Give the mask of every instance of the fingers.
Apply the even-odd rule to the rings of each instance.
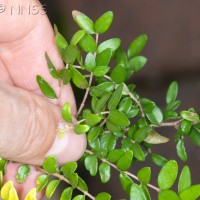
[[[77,135],[73,133],[73,129],[63,123],[61,123],[58,128],[64,130],[65,134],[60,140],[57,133],[57,130],[58,125],[61,120],[61,113],[60,108],[47,101],[39,96],[18,88],[5,85],[0,82],[0,111],[1,109],[0,116],[1,120],[0,125],[1,126],[0,133],[0,155],[5,158],[11,160],[28,164],[37,165],[41,165],[46,155],[56,155],[60,164],[79,159],[85,150],[86,144],[85,135]]]
[[[50,23],[46,15],[36,14],[38,15],[27,15],[25,12],[23,15],[19,15],[15,14],[11,15],[6,11],[2,17],[1,15],[0,22],[0,36],[1,34],[0,43],[0,59],[3,63],[10,75],[14,85],[21,88],[41,94],[41,93],[36,82],[36,76],[40,75],[46,80],[50,83],[57,93],[61,92],[58,83],[58,81],[51,77],[48,71],[47,64],[45,58],[45,52],[48,52],[49,56],[57,69],[61,69],[63,65],[62,59],[60,57],[55,44],[55,37],[54,32]],[[54,102],[61,105],[62,103],[67,101],[71,104],[73,113],[76,111],[75,101],[71,87],[68,85],[63,87],[61,94],[60,102]],[[12,4],[16,7],[19,5],[24,5],[26,8],[32,1],[32,4],[39,4],[39,1],[16,0],[8,1],[5,0],[5,4],[9,8]]]
[[[16,176],[18,168],[20,165],[20,164],[9,162],[6,166],[6,171],[10,173],[6,173],[4,177],[4,183],[5,183],[10,180],[13,181],[14,186],[17,191],[20,200],[25,199],[26,196],[31,189],[36,187],[36,180],[37,178],[41,173],[34,168],[35,167],[30,166],[30,173],[27,178],[25,182],[21,184],[19,184],[16,180]],[[44,189],[42,192],[38,193],[37,194],[37,199],[40,200],[44,194]]]

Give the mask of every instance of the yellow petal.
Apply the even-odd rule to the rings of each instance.
[[[11,187],[9,192],[9,196],[8,200],[19,200],[16,190],[14,187]]]
[[[12,186],[13,188],[13,182],[11,181],[7,181],[9,182],[6,182],[3,186],[1,190],[1,196],[2,200],[8,200],[9,198],[9,192],[11,188]]]
[[[25,200],[37,200],[36,197],[36,188],[32,188],[34,189],[31,189],[27,195],[26,194]]]

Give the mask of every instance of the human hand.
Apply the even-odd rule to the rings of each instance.
[[[40,3],[35,0],[9,0],[11,1],[3,0],[2,4],[6,6],[7,10],[0,14],[0,90],[0,105],[1,109],[0,116],[1,121],[0,124],[0,156],[10,160],[33,165],[41,165],[43,160],[46,155],[56,155],[59,163],[62,163],[79,159],[85,149],[86,140],[84,135],[79,136],[73,133],[67,134],[60,140],[58,140],[56,130],[61,119],[60,106],[65,102],[71,103],[72,112],[75,116],[76,110],[75,100],[70,85],[63,86],[59,101],[53,101],[49,102],[47,98],[43,96],[36,82],[36,75],[40,75],[47,80],[58,94],[60,90],[58,82],[50,76],[48,70],[44,54],[47,51],[52,61],[59,69],[63,67],[62,61],[57,51],[54,41],[54,33],[46,15],[39,14],[35,15],[29,15],[25,13],[23,15],[11,14],[9,8],[21,5],[26,6]],[[25,195],[31,188],[35,186],[35,180],[39,173],[33,167],[29,176],[24,184],[17,184],[15,178],[16,172],[19,164],[9,163],[7,169],[5,180],[13,180],[14,184],[18,191],[20,199],[24,199]]]

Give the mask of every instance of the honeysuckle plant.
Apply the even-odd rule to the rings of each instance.
[[[146,65],[147,60],[144,56],[140,55],[147,41],[147,37],[144,33],[133,40],[126,51],[121,46],[121,40],[118,38],[112,38],[99,43],[99,37],[108,30],[113,20],[113,13],[109,11],[105,13],[94,22],[86,15],[78,11],[73,11],[72,15],[80,29],[74,34],[69,42],[65,39],[55,25],[55,39],[57,47],[66,66],[62,70],[57,71],[46,51],[46,58],[50,74],[58,81],[61,89],[63,85],[71,83],[79,89],[85,91],[82,102],[79,107],[75,121],[72,116],[69,102],[65,103],[62,108],[62,117],[68,124],[66,128],[73,129],[76,134],[86,134],[88,143],[86,152],[79,161],[67,163],[62,166],[58,166],[57,162],[57,158],[53,155],[46,157],[42,166],[38,169],[43,173],[37,179],[37,188],[33,188],[27,195],[26,200],[31,199],[36,199],[36,193],[42,191],[46,186],[46,197],[50,199],[53,195],[62,180],[69,185],[60,195],[60,200],[83,200],[87,199],[98,200],[108,200],[113,199],[111,194],[103,191],[98,194],[91,194],[90,190],[85,182],[76,171],[78,166],[84,164],[85,170],[89,172],[91,176],[97,176],[99,173],[102,184],[109,182],[113,170],[119,171],[119,181],[125,193],[127,193],[130,200],[151,200],[151,190],[156,190],[159,200],[194,200],[200,198],[200,184],[193,185],[191,179],[190,168],[186,164],[181,170],[176,160],[169,160],[158,153],[152,151],[152,147],[156,145],[166,143],[171,139],[176,147],[177,154],[181,161],[186,162],[188,158],[184,142],[185,138],[189,138],[195,145],[200,146],[200,123],[199,114],[192,108],[176,112],[181,103],[177,98],[178,90],[178,85],[175,80],[170,84],[166,93],[166,106],[163,110],[153,101],[147,98],[139,96],[135,89],[136,85],[134,83],[128,84],[126,82]],[[3,200],[18,199],[17,193],[13,185],[12,181],[2,184],[4,169],[7,161],[2,158],[0,161],[0,175],[1,197]],[[157,185],[151,185],[151,166],[142,167],[136,174],[131,173],[129,169],[135,161],[144,163],[148,157],[152,160],[152,165],[156,165],[160,167],[160,171],[157,176]],[[39,75],[35,78],[43,94],[52,99],[59,98],[51,87],[44,78]],[[21,165],[18,170],[16,178],[19,183],[23,183],[29,174],[30,168],[26,165]],[[168,138],[162,135],[162,127],[174,127],[175,138]],[[67,133],[63,130],[58,130],[59,138],[62,139],[63,135]],[[73,193],[75,190],[79,191],[78,195]],[[172,188],[177,180],[177,186]],[[53,181],[50,177],[54,177]]]

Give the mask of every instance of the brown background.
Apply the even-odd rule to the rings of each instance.
[[[142,54],[148,58],[148,63],[143,70],[132,78],[132,82],[137,84],[137,90],[140,96],[150,98],[158,103],[159,106],[164,107],[165,94],[168,84],[173,80],[177,80],[179,84],[179,94],[178,98],[182,100],[181,109],[186,109],[190,107],[195,107],[199,112],[200,98],[200,1],[196,0],[191,1],[185,0],[150,0],[86,0],[46,1],[42,2],[46,3],[48,14],[52,22],[57,24],[61,32],[65,35],[70,38],[74,32],[78,29],[71,16],[72,9],[78,10],[85,13],[90,17],[95,20],[103,13],[109,10],[114,11],[114,21],[109,32],[102,36],[102,40],[107,38],[118,37],[122,39],[122,46],[126,49],[133,38],[143,33],[148,34],[148,43]],[[98,184],[100,178],[90,178],[86,181],[91,184],[91,193],[95,194],[99,191],[103,190],[108,191],[113,194],[113,199],[127,198],[120,188],[117,182],[118,175],[108,184],[102,185]],[[186,164],[192,165],[191,169],[193,172],[193,179],[194,183],[200,183],[199,166],[200,168],[200,151],[188,140],[186,144],[189,156],[189,160]],[[176,159],[175,148],[173,140],[174,129],[162,129],[162,133],[172,138],[170,143],[165,145],[152,148],[155,152],[159,150],[160,154],[170,159]],[[144,165],[135,163],[131,169],[135,174],[139,168]],[[153,172],[154,180],[151,181],[156,185],[156,175],[159,168],[153,166]],[[89,176],[84,172],[82,176]],[[180,166],[185,165],[181,161]],[[146,165],[151,165],[151,163],[146,163]],[[157,200],[157,197],[152,198]]]

